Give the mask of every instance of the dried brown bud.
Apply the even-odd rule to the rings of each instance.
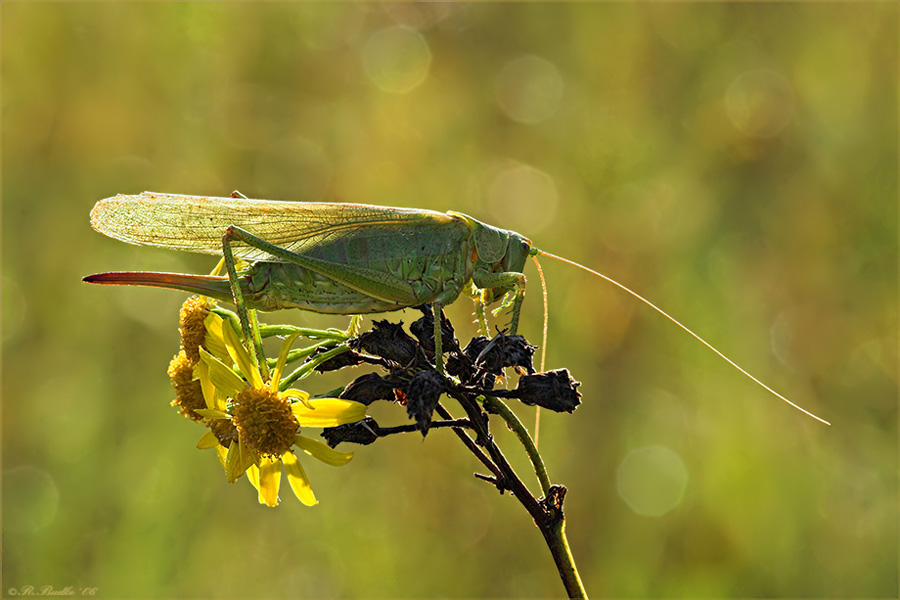
[[[394,386],[388,381],[376,373],[370,373],[359,377],[347,385],[339,397],[343,399],[359,402],[368,405],[377,400],[388,400],[392,401],[395,399],[394,390]]]
[[[381,357],[403,366],[411,364],[415,360],[417,348],[416,341],[403,330],[401,322],[396,324],[384,320],[374,322],[372,329],[351,340],[348,344],[355,350],[361,350],[370,354]]]
[[[335,371],[350,366],[356,366],[366,362],[365,357],[351,350],[350,350],[337,355],[313,368],[314,370],[321,373],[329,371]],[[312,358],[317,354],[321,354],[329,349],[319,348]]]
[[[572,379],[567,369],[559,369],[532,375],[524,375],[520,377],[515,394],[523,403],[530,405],[537,405],[558,412],[573,412],[580,403],[580,393],[576,390],[581,383]]]
[[[410,417],[415,419],[417,427],[422,433],[423,437],[427,434],[432,419],[432,415],[439,401],[441,394],[445,391],[447,382],[443,376],[434,369],[427,369],[417,372],[410,381],[407,390],[407,412]]]
[[[321,435],[329,446],[333,448],[342,442],[353,443],[364,445],[372,444],[378,437],[379,426],[375,420],[370,417],[367,417],[360,421],[323,429]]]
[[[419,341],[423,348],[433,353],[434,351],[434,321],[432,309],[429,305],[424,305],[417,307],[423,313],[423,317],[417,320],[410,325],[410,331]],[[455,337],[455,332],[453,326],[441,311],[441,329],[442,351],[447,353],[458,349],[458,343]]]
[[[474,361],[476,366],[496,375],[500,375],[504,367],[521,367],[529,374],[533,374],[532,357],[536,347],[528,344],[524,337],[519,335],[510,336],[500,333],[481,350]]]

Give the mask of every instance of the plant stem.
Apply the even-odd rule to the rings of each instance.
[[[453,430],[467,438],[470,451],[475,443],[484,448],[496,470],[492,469],[497,479],[495,485],[502,490],[509,490],[530,514],[543,536],[552,556],[567,594],[571,598],[588,598],[586,594],[565,535],[565,525],[563,509],[566,487],[558,485],[549,485],[545,467],[541,470],[548,483],[545,495],[541,500],[536,499],[524,484],[509,463],[489,432],[487,421],[479,418],[481,411],[476,402],[460,391],[451,389],[447,393],[456,399],[469,415],[469,420],[477,434],[474,441],[457,428]],[[533,464],[543,466],[543,461],[535,447]],[[530,438],[519,421],[519,426],[530,443]],[[508,413],[513,412],[504,405]]]
[[[515,413],[499,398],[491,397],[485,397],[483,402],[490,412],[495,412],[502,417],[517,436],[524,447],[533,466],[537,477],[540,483],[543,494],[548,494],[551,486],[549,475],[539,452],[527,430]]]
[[[302,365],[286,377],[282,378],[280,388],[288,389],[294,382],[307,376],[318,365],[338,355],[351,350],[347,345],[342,344],[320,354]]]
[[[560,520],[545,527],[538,525],[552,554],[569,598],[587,598],[587,594],[579,575],[565,534],[565,520],[561,518]]]

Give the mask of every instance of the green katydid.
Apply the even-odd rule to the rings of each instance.
[[[516,331],[525,288],[524,264],[528,258],[548,255],[607,280],[669,319],[750,379],[791,406],[824,423],[829,424],[771,389],[656,305],[608,276],[569,260],[532,247],[531,241],[517,233],[490,226],[461,213],[343,203],[291,202],[196,196],[145,192],[138,195],[119,195],[99,201],[91,212],[91,224],[98,232],[129,243],[224,256],[228,277],[148,272],[112,272],[87,276],[83,280],[91,283],[161,287],[197,293],[236,304],[246,339],[251,340],[246,307],[268,311],[293,307],[330,314],[357,314],[389,311],[431,303],[435,318],[435,365],[441,371],[440,310],[464,292],[478,291],[479,301],[489,305],[509,291],[512,305],[510,332]],[[238,272],[236,258],[248,263]]]

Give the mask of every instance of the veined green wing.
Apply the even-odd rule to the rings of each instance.
[[[442,228],[456,220],[452,217],[436,211],[357,204],[309,202],[293,202],[198,196],[145,192],[139,195],[119,195],[99,201],[91,211],[91,225],[100,233],[128,243],[217,255],[222,253],[222,237],[227,227],[233,225],[246,230],[256,236],[292,252],[303,253],[342,238],[353,237],[377,230],[382,233],[394,231],[400,237],[415,224],[425,228]],[[259,249],[236,243],[233,249],[236,256],[249,261],[285,262]]]

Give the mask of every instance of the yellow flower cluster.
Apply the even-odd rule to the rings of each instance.
[[[186,302],[181,314],[182,350],[171,363],[169,373],[178,393],[182,415],[191,410],[209,429],[198,442],[198,448],[215,448],[229,482],[234,482],[245,473],[258,492],[259,502],[271,506],[278,505],[282,466],[287,474],[289,484],[296,497],[307,506],[317,503],[304,470],[295,453],[295,448],[321,461],[334,466],[342,466],[352,458],[352,453],[341,453],[316,440],[300,434],[300,427],[329,427],[363,420],[367,406],[361,403],[335,398],[310,399],[309,393],[294,389],[280,391],[281,378],[290,348],[298,335],[289,336],[283,344],[274,370],[266,382],[229,321],[210,311],[208,301],[197,302],[194,297]],[[201,401],[197,407],[198,389]]]

